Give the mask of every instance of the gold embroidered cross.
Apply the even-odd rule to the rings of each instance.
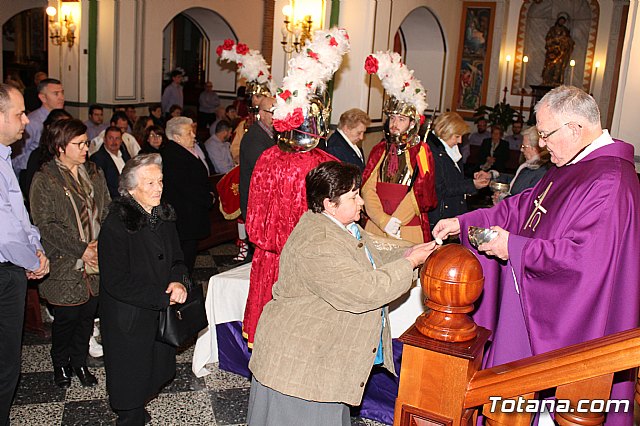
[[[546,196],[553,183],[554,182],[550,182],[544,192],[537,197],[534,201],[534,208],[530,216],[525,224],[523,229],[531,228],[534,233],[536,228],[540,221],[543,213],[546,214],[548,210],[542,206],[542,202]]]

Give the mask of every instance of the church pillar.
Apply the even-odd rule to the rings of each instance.
[[[63,84],[65,91],[65,105],[67,110],[75,116],[79,111],[79,106],[86,102],[87,94],[88,54],[87,56],[89,27],[87,19],[89,15],[89,2],[63,2],[54,1],[49,3],[50,6],[56,7],[57,13],[53,18],[58,22],[62,21],[65,15],[75,24],[75,38],[72,46],[65,42],[58,46],[53,45],[48,36],[48,62],[49,66],[48,73],[49,77],[59,79]],[[65,29],[62,34],[67,34]]]
[[[352,108],[359,108],[369,113],[373,121],[380,123],[382,119],[382,97],[383,89],[377,78],[372,78],[364,71],[364,63],[367,56],[371,53],[378,50],[387,50],[389,46],[389,23],[391,12],[391,0],[340,0],[339,26],[348,29],[351,43],[351,50],[344,58],[342,66],[336,74],[333,96],[333,106],[332,123],[336,125],[341,113]]]
[[[604,61],[601,60],[602,78],[599,86],[594,87],[593,94],[601,109],[601,119],[603,126],[607,128],[611,127],[613,118],[613,110],[616,100],[616,94],[622,89],[621,80],[622,75],[621,64],[625,31],[630,24],[630,9],[628,0],[614,0],[611,4],[603,5],[603,7],[607,6],[612,9],[610,12],[610,22],[603,22],[604,26],[608,24],[608,28],[602,28],[604,34],[606,34],[606,44],[602,49],[605,53]]]
[[[630,1],[614,1],[614,18],[619,8],[628,11],[625,41],[621,49],[617,49],[620,61],[619,72],[610,77],[617,81],[617,97],[615,97],[615,111],[611,114],[612,118],[610,129],[612,136],[625,140],[635,146],[636,170],[640,169],[640,124],[637,118],[637,112],[640,107],[640,100],[637,95],[640,91],[640,83],[634,74],[640,67],[640,22],[638,22],[640,7],[638,0]],[[605,70],[605,80],[602,87],[607,87],[607,74]],[[603,117],[606,112],[602,111]]]

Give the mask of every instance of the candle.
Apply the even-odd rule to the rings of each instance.
[[[570,78],[570,82],[569,85],[573,85],[574,72],[574,68],[576,63],[575,60],[571,59],[569,64],[571,68]]]
[[[523,89],[525,85],[526,77],[526,69],[529,58],[526,55],[522,57],[523,67],[522,76],[520,88]]]
[[[600,67],[600,61],[596,61],[595,64],[595,68],[593,76],[591,83],[591,86],[590,93],[593,94],[593,92],[596,82],[598,68]]]
[[[506,57],[506,64],[505,83],[505,88],[508,88],[509,70],[509,66],[511,58],[510,54],[509,56],[508,54]]]
[[[285,21],[291,21],[292,9],[291,5],[289,3],[282,8],[282,12],[285,17]]]

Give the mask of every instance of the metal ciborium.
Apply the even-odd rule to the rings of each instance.
[[[416,320],[415,326],[425,336],[444,342],[459,342],[471,340],[476,336],[477,326],[467,314],[474,309],[474,303],[482,293],[484,280],[483,272],[480,262],[470,250],[458,244],[448,244],[437,249],[427,260],[421,270],[421,284],[425,297],[425,305],[429,309]]]
[[[325,139],[329,132],[329,118],[331,110],[329,104],[325,105],[321,98],[317,96],[311,96],[309,108],[304,117],[304,121],[300,126],[295,129],[283,132],[277,134],[277,144],[279,148],[286,152],[306,152],[316,147],[321,139]]]

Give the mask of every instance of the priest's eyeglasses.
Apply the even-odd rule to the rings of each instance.
[[[572,123],[574,122],[567,122],[562,125],[556,129],[547,133],[548,132],[541,131],[537,131],[538,135],[542,140],[546,142],[547,139],[567,125]],[[581,127],[583,126],[578,123],[573,123],[576,124],[579,128],[583,128]]]

